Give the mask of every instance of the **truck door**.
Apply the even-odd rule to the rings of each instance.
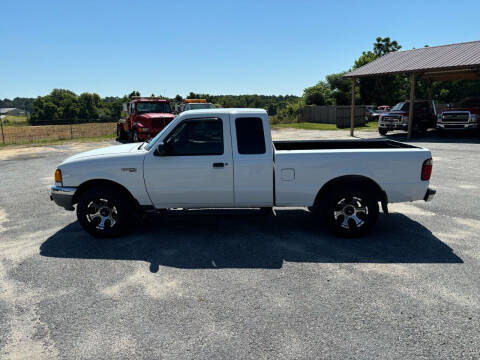
[[[222,207],[234,205],[233,192],[233,168],[229,117],[227,113],[214,118],[188,118],[183,120],[174,127],[164,139],[164,143],[169,152],[163,156],[155,156],[152,151],[146,156],[144,164],[144,175],[146,188],[152,201],[157,208],[188,207],[205,207],[209,206]]]
[[[249,117],[244,112],[243,114],[231,114],[231,123],[233,159],[235,164],[234,179],[235,204],[238,206],[251,207],[272,207],[274,202],[273,195],[274,188],[273,177],[273,147],[270,134],[267,115]]]

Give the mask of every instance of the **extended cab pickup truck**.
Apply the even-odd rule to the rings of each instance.
[[[77,217],[83,228],[94,236],[107,237],[120,234],[125,228],[131,212],[135,209],[159,210],[169,208],[233,208],[309,207],[316,216],[320,216],[334,233],[345,236],[359,236],[365,234],[376,222],[379,212],[379,202],[386,213],[388,202],[400,202],[431,199],[436,192],[428,187],[433,163],[429,150],[389,140],[315,141],[272,141],[267,113],[262,109],[213,109],[187,111],[178,116],[161,132],[149,142],[111,146],[74,155],[60,164],[55,172],[55,182],[51,190],[51,199],[67,210],[73,210],[76,203]]]

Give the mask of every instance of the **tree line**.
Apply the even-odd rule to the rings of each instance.
[[[6,99],[1,101],[2,107],[13,107],[24,108],[23,103],[28,104],[27,110],[30,114],[28,121],[33,125],[98,121],[103,122],[116,121],[122,116],[123,104],[127,102],[134,96],[141,96],[140,91],[133,91],[129,94],[122,97],[101,97],[95,93],[82,93],[78,95],[71,90],[63,89],[53,89],[50,94],[33,99],[29,98],[17,98],[13,101]],[[246,107],[263,108],[273,115],[285,108],[290,102],[298,101],[299,97],[292,95],[279,96],[269,95],[221,95],[199,94],[191,92],[184,98],[201,98],[213,103],[218,107],[235,107],[242,108]],[[183,102],[184,99],[180,94],[171,99],[158,94],[157,97],[168,99],[172,102]],[[145,96],[156,96],[154,94]]]

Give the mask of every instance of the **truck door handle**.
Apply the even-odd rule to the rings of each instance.
[[[214,168],[215,167],[223,167],[226,165],[222,162],[217,162],[219,163],[214,163],[212,164]]]

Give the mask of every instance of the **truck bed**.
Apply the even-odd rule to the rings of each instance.
[[[276,150],[318,150],[341,149],[384,149],[407,148],[416,148],[418,147],[391,140],[307,140],[305,141],[274,141],[273,143]]]

